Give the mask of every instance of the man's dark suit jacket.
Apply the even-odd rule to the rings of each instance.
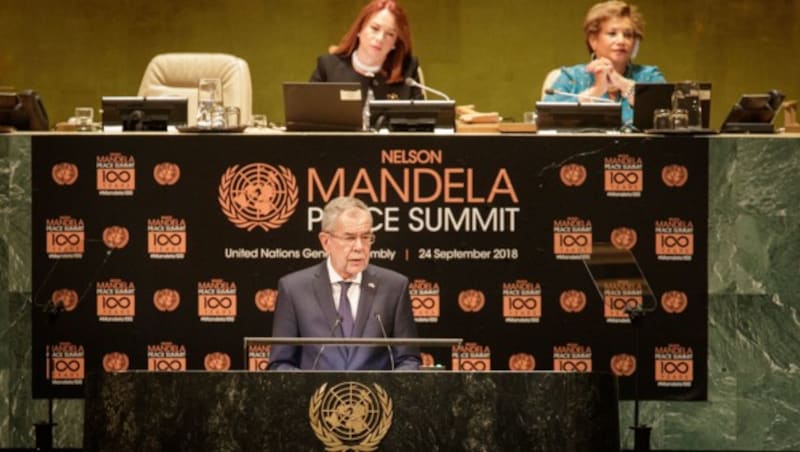
[[[342,337],[342,331],[337,322],[339,315],[334,304],[331,285],[325,260],[319,264],[290,274],[280,279],[278,286],[278,297],[273,323],[272,337]],[[363,272],[360,290],[360,296],[353,334],[353,337],[384,338],[375,314],[379,314],[388,337],[415,338],[417,334],[408,293],[408,279],[399,273],[370,264]],[[320,356],[320,345],[308,346],[272,345],[269,368],[278,370],[311,369],[318,358],[316,370],[390,370],[389,350],[385,347],[351,347],[349,359],[347,348],[340,346],[327,346]],[[396,369],[412,370],[418,368],[420,362],[418,347],[400,346],[392,348]]]
[[[408,76],[419,81],[418,68],[418,60],[414,57],[407,57],[402,70],[404,80],[397,83],[388,84],[384,74],[376,74],[374,78],[365,76],[358,73],[353,69],[350,56],[329,54],[318,57],[317,66],[311,77],[311,82],[355,82],[361,84],[363,99],[366,99],[367,88],[371,87],[376,99],[398,99],[403,100],[423,98],[422,92],[417,88],[405,85],[404,81]]]

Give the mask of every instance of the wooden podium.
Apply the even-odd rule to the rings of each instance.
[[[367,450],[396,451],[613,451],[619,449],[619,433],[616,377],[603,373],[523,372],[455,372],[449,371],[371,372],[165,372],[134,371],[121,373],[96,373],[87,375],[86,390],[84,445],[86,450],[109,451],[129,450],[168,451],[228,450],[254,451]]]

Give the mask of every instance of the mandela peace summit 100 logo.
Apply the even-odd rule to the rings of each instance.
[[[69,216],[61,216],[57,218],[46,219],[46,251],[49,259],[82,259],[85,245],[85,226],[82,219]]]
[[[542,299],[541,284],[537,282],[535,283],[522,279],[512,282],[502,282],[503,313],[506,323],[539,323],[542,315]]]
[[[135,160],[133,156],[116,152],[112,152],[107,155],[100,155],[96,157],[97,187],[99,195],[104,196],[132,196],[135,189]]]
[[[562,346],[556,345],[553,348],[553,370],[567,372],[592,372],[592,354],[591,347],[576,343],[568,343]]]
[[[678,344],[669,344],[665,346],[656,346],[654,355],[655,367],[655,380],[658,387],[691,387],[694,379],[693,352],[692,348]]]
[[[187,354],[185,345],[174,344],[168,341],[157,344],[147,345],[147,353],[148,371],[171,372],[185,371],[187,367]]]
[[[84,346],[67,342],[60,342],[58,345],[46,346],[45,355],[46,353],[46,378],[51,379],[52,384],[61,385],[78,385],[82,384],[85,376],[85,355]]]
[[[327,451],[371,451],[376,450],[381,441],[387,433],[392,424],[393,412],[392,400],[382,387],[373,383],[372,387],[353,381],[346,381],[333,386],[329,390],[326,382],[320,386],[312,396],[309,405],[309,419],[311,427],[318,439],[324,444]]]
[[[461,345],[454,345],[451,349],[452,369],[455,371],[487,371],[491,370],[491,348],[472,342]]]
[[[218,190],[218,199],[222,211],[234,226],[251,231],[259,226],[267,233],[270,229],[276,229],[286,223],[295,211],[298,203],[298,190],[296,178],[289,169],[280,165],[276,168],[266,163],[251,163],[240,168],[239,164],[229,167],[222,176]]]
[[[247,371],[267,371],[268,369],[271,347],[269,344],[249,343],[247,345],[247,360],[248,364]]]
[[[106,281],[98,281],[96,285],[96,300],[98,321],[103,322],[132,322],[134,318],[135,314],[136,299],[135,294],[135,283],[116,278],[112,278]]]
[[[440,285],[436,282],[431,282],[424,279],[414,279],[409,285],[408,291],[411,301],[413,314],[415,322],[420,323],[437,323],[440,315]]]

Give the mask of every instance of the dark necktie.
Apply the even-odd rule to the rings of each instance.
[[[340,295],[339,306],[338,311],[341,317],[341,324],[344,338],[352,336],[354,326],[354,322],[351,307],[347,294],[349,286],[353,283],[346,281],[339,282],[341,288]]]

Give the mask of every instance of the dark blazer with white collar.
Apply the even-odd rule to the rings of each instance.
[[[272,333],[272,337],[342,337],[342,332],[337,323],[338,314],[334,304],[330,279],[325,260],[319,264],[290,274],[280,279]],[[369,264],[362,275],[358,308],[352,337],[384,338],[376,313],[380,315],[387,337],[416,338],[417,334],[408,293],[409,280],[399,273]],[[347,348],[339,346],[327,346],[321,354],[319,345],[310,346],[272,345],[269,369],[274,370],[312,369],[317,359],[316,370],[390,370],[391,364],[387,347],[353,347],[347,360]],[[396,370],[413,370],[418,368],[420,363],[418,347],[400,346],[392,348]]]

